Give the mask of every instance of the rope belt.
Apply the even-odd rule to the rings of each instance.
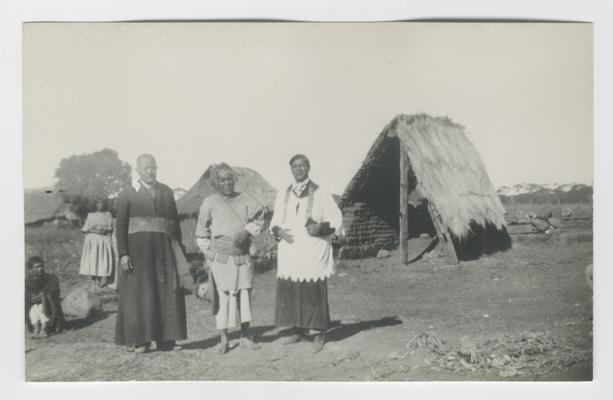
[[[233,238],[227,237],[222,236],[220,237],[216,237],[211,240],[211,249],[213,252],[220,253],[228,255],[236,256],[245,255],[245,251],[235,246]]]
[[[210,250],[206,255],[208,259],[225,264],[227,263],[230,257],[233,257],[236,265],[246,264],[250,256],[242,249],[235,246],[234,239],[230,237],[221,236],[212,239]]]

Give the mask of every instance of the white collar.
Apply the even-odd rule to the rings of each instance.
[[[146,183],[140,179],[137,180],[133,182],[133,186],[136,191],[139,191],[141,187],[144,187],[149,190],[150,189],[151,189],[153,185],[154,184],[150,185]]]

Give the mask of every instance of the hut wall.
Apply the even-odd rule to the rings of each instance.
[[[382,248],[391,250],[398,246],[398,227],[397,220],[395,225],[384,217],[377,214],[373,208],[366,203],[362,202],[358,202],[343,209],[343,224],[345,228],[345,235],[340,252],[339,258],[357,258],[377,255],[377,251]]]

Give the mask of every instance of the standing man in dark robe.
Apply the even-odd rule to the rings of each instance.
[[[129,350],[141,353],[148,351],[151,342],[155,341],[157,350],[181,350],[180,346],[176,345],[176,341],[186,339],[187,335],[185,305],[184,295],[177,270],[177,263],[171,240],[177,240],[180,244],[180,229],[178,215],[172,189],[156,180],[157,167],[155,158],[147,153],[138,157],[136,170],[140,178],[134,185],[123,190],[119,196],[117,210],[117,247],[122,270],[119,280],[119,302],[117,316],[115,339],[115,344],[127,346]]]

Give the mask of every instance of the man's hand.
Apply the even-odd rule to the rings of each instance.
[[[31,295],[31,297],[30,299],[32,303],[38,303],[42,302],[42,293],[38,293],[38,294]]]
[[[206,259],[213,260],[214,260],[214,256],[210,251],[211,241],[209,238],[205,238],[197,237],[196,242]]]
[[[241,248],[246,245],[246,244],[251,236],[250,232],[246,230],[242,230],[233,236],[234,244],[237,248]]]
[[[287,243],[291,244],[294,242],[293,235],[292,236],[289,232],[291,231],[288,229],[279,229],[277,232],[277,234],[281,239],[286,241]]]
[[[322,222],[318,223],[311,219],[309,219],[305,226],[309,235],[316,237],[326,237],[334,233],[336,231],[329,226],[331,225],[327,222]]]
[[[276,241],[284,240],[290,244],[294,242],[293,237],[294,236],[290,234],[288,229],[283,229],[279,226],[275,226],[271,228],[272,233]]]
[[[316,236],[314,237],[320,236],[321,230],[321,226],[319,223],[313,222],[312,223],[308,223],[306,226],[307,232],[310,236]]]
[[[245,230],[247,230],[252,236],[256,236],[259,235],[262,229],[263,224],[262,224],[257,220],[255,220],[251,222],[247,224],[246,223]]]
[[[132,272],[134,268],[133,269],[133,265],[129,255],[125,255],[121,257],[120,262],[121,266],[124,271],[127,271]]]

